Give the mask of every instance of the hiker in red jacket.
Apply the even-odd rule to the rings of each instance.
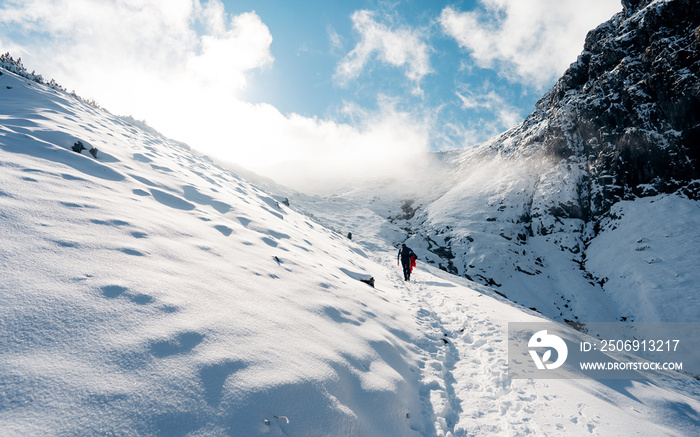
[[[398,264],[399,259],[403,268],[404,278],[405,281],[409,281],[413,266],[415,266],[415,260],[417,257],[413,251],[408,247],[404,244],[402,244],[400,249],[399,249],[397,262]]]

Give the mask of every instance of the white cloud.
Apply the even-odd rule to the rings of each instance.
[[[500,92],[501,90],[486,80],[478,90],[472,91],[470,84],[458,84],[455,93],[461,103],[461,107],[467,115],[458,121],[453,121],[451,125],[454,137],[461,139],[460,147],[470,146],[482,142],[499,134],[515,126],[523,120],[523,115],[521,109],[509,103]]]
[[[274,60],[268,49],[272,41],[272,37],[268,29],[255,13],[245,13],[232,18],[230,26],[217,29],[213,34],[201,36],[200,51],[188,59],[187,66],[188,72],[199,76],[200,80],[237,90],[243,88],[246,83],[245,75],[250,70],[265,66]]]
[[[98,2],[86,0],[28,0],[4,3],[0,8],[0,23],[26,34],[40,35],[30,40],[15,40],[12,34],[0,34],[0,41],[19,48],[24,64],[83,96],[94,99],[112,112],[141,118],[166,135],[220,159],[234,162],[300,188],[328,188],[333,182],[319,179],[329,177],[338,182],[369,174],[389,176],[405,170],[412,157],[429,149],[427,120],[398,110],[389,102],[381,102],[378,111],[352,111],[351,124],[294,115],[285,115],[269,104],[251,104],[239,98],[251,73],[273,64],[271,31],[254,12],[232,16],[226,13],[221,0],[121,0],[117,2]],[[419,64],[428,60],[408,55],[408,45],[394,54],[388,46],[382,48],[383,56],[400,65],[406,65],[411,78],[417,80],[428,70]]]
[[[44,40],[35,40],[25,45],[25,52],[37,69],[67,85],[79,87],[79,93],[98,98],[103,105],[121,111],[133,108],[140,99],[128,90],[172,85],[192,79],[191,87],[203,84],[223,86],[226,92],[240,90],[246,83],[246,73],[273,62],[269,49],[272,39],[269,30],[254,12],[228,17],[220,0],[211,0],[203,4],[196,0],[125,0],[118,2],[97,2],[86,0],[30,0],[5,6],[0,12],[0,22],[49,37]],[[140,78],[136,83],[124,84],[123,77]],[[196,25],[204,30],[200,34],[195,30]],[[106,81],[112,81],[110,87],[104,86]]]
[[[239,163],[290,187],[312,193],[329,194],[338,188],[370,178],[404,178],[428,165],[425,154],[430,148],[431,117],[400,111],[389,101],[380,98],[378,111],[371,111],[349,104],[343,108],[344,116],[353,123],[346,123],[295,114],[285,115],[270,104],[253,104],[236,100],[229,101],[224,108],[205,106],[201,115],[217,128],[192,132],[200,144],[204,144],[204,151],[221,159]]]
[[[588,31],[608,19],[622,8],[618,0],[591,0],[583,2],[576,0],[480,0],[484,10],[461,12],[449,6],[443,10],[439,20],[444,32],[453,38],[470,53],[477,65],[483,68],[500,68],[509,79],[542,89],[562,74],[583,49],[583,42]]]
[[[413,94],[421,94],[420,81],[426,75],[432,72],[429,59],[430,48],[416,31],[405,28],[393,30],[375,19],[375,13],[365,10],[359,10],[352,15],[353,26],[361,38],[357,45],[343,58],[336,68],[335,77],[340,84],[344,84],[360,76],[368,62],[375,56],[382,62],[391,66],[404,68],[406,77],[414,83]]]
[[[424,154],[429,150],[430,119],[398,110],[391,102],[380,100],[380,109],[371,112],[351,106],[345,107],[346,115],[355,121],[352,125],[329,120],[306,117],[295,114],[286,117],[271,105],[254,105],[238,102],[241,107],[235,112],[248,112],[246,120],[219,120],[236,134],[236,141],[246,141],[245,147],[234,150],[221,143],[211,143],[212,148],[222,147],[214,154],[247,162],[250,168],[272,177],[279,182],[302,190],[327,194],[327,190],[366,178],[398,178],[407,176],[425,160]]]
[[[483,94],[474,94],[468,91],[456,92],[457,97],[461,100],[463,109],[483,110],[495,114],[496,124],[501,131],[512,127],[523,120],[517,108],[507,103],[505,99],[498,94],[493,89]]]
[[[329,24],[326,29],[327,32],[332,53],[340,52],[343,48],[343,40],[339,33]]]

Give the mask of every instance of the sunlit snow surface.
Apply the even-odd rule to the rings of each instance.
[[[509,380],[507,372],[506,322],[542,320],[541,316],[502,299],[490,290],[420,263],[411,283],[402,282],[392,245],[403,232],[350,196],[342,206],[328,199],[301,196],[288,207],[281,196],[268,193],[197,154],[150,131],[79,102],[66,95],[4,72],[0,81],[0,436],[88,435],[305,436],[664,435],[699,434],[700,388],[696,382],[572,381]],[[97,158],[70,150],[76,140],[99,149]],[[354,279],[368,273],[376,279],[376,289]],[[358,236],[351,241],[344,236],[348,230]]]

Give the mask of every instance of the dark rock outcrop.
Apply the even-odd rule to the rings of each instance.
[[[587,176],[581,180],[582,188],[581,209],[585,216],[603,214],[615,201],[636,196],[675,191],[700,177],[700,4],[695,0],[676,0],[668,2],[625,0],[623,11],[588,34],[583,52],[553,88],[538,103],[537,109],[524,124],[548,122],[543,136],[536,141],[547,155],[561,159],[584,158],[581,164]]]

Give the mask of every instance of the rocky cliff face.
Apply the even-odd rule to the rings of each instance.
[[[555,317],[574,319],[578,315],[599,314],[605,298],[605,279],[587,270],[587,248],[601,230],[601,223],[610,221],[611,207],[619,202],[666,193],[676,193],[697,200],[700,187],[700,6],[696,0],[624,0],[623,11],[588,34],[583,52],[557,83],[538,103],[537,108],[524,122],[492,140],[464,151],[455,161],[456,170],[447,193],[419,211],[402,226],[412,230],[410,244],[427,254],[424,259],[446,270],[500,289],[505,296]],[[603,296],[595,306],[587,306],[585,294]]]
[[[624,11],[588,34],[583,52],[548,94],[539,101],[537,110],[525,123],[547,123],[541,138],[524,138],[519,147],[534,147],[553,157],[578,161],[582,169],[580,211],[584,218],[598,216],[619,200],[663,192],[673,192],[700,177],[700,5],[696,0],[643,1],[623,1]]]

